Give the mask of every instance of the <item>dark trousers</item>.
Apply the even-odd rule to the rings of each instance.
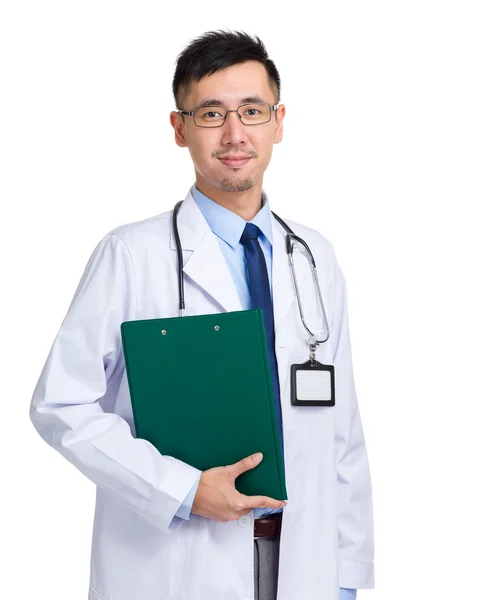
[[[277,596],[277,587],[279,556],[279,550],[280,536],[260,537],[254,539],[254,571],[255,575],[254,582],[254,592],[255,596],[254,600],[276,600]]]

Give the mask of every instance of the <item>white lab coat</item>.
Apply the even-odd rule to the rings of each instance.
[[[97,485],[90,575],[89,600],[254,600],[253,552],[253,511],[238,520],[218,522],[192,514],[189,520],[172,519],[198,476],[196,469],[172,457],[162,455],[146,440],[134,438],[134,427],[121,344],[120,323],[127,320],[178,316],[177,256],[172,231],[172,210],[150,218],[121,226],[106,234],[93,251],[35,388],[30,413],[33,424],[42,437]],[[277,355],[282,409],[288,501],[283,513],[278,590],[278,600],[339,600],[339,587],[374,588],[373,510],[368,459],[354,386],[348,326],[346,284],[330,243],[318,231],[288,220],[295,233],[305,239],[314,254],[331,331],[331,339],[317,348],[317,357],[322,363],[335,365],[336,407],[293,407],[290,401],[290,364],[308,361],[310,349],[300,320],[285,244],[285,230],[272,216],[273,252],[273,293]],[[242,310],[238,294],[215,236],[188,191],[179,213],[179,229],[183,250],[187,315]],[[295,262],[305,313],[311,328],[320,328],[314,285],[306,256],[296,247]],[[186,358],[190,377],[192,363],[198,360],[188,339]],[[253,416],[244,412],[240,416],[242,427]]]

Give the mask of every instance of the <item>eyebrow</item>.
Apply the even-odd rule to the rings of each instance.
[[[216,98],[207,98],[202,101],[198,103],[194,110],[205,107],[210,106],[224,106],[224,103],[220,99]],[[258,95],[255,95],[246,97],[240,99],[240,104],[252,103],[263,102],[267,102]]]

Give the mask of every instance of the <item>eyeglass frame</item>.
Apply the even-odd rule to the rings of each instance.
[[[244,126],[252,126],[259,125],[267,123],[271,120],[272,112],[277,110],[279,104],[272,105],[266,102],[257,102],[253,103],[245,103],[240,105],[235,109],[230,110],[223,106],[226,110],[226,114],[223,121],[220,125],[212,125],[208,126],[198,125],[196,122],[196,118],[195,116],[196,110],[192,111],[185,110],[181,109],[177,109],[177,112],[182,115],[193,116],[195,126],[203,128],[215,128],[223,126],[225,123],[229,113],[232,112],[237,112],[238,116],[240,120]],[[266,121],[258,123],[250,123],[252,124],[243,123],[242,117],[238,111],[242,106],[255,105],[261,105],[263,104],[268,105],[270,110],[269,113],[269,119]],[[210,105],[203,108],[222,108],[222,105]]]

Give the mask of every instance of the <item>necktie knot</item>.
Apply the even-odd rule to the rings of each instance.
[[[260,232],[260,228],[256,225],[247,221],[244,230],[240,239],[240,243],[244,244],[253,239],[257,239]]]

